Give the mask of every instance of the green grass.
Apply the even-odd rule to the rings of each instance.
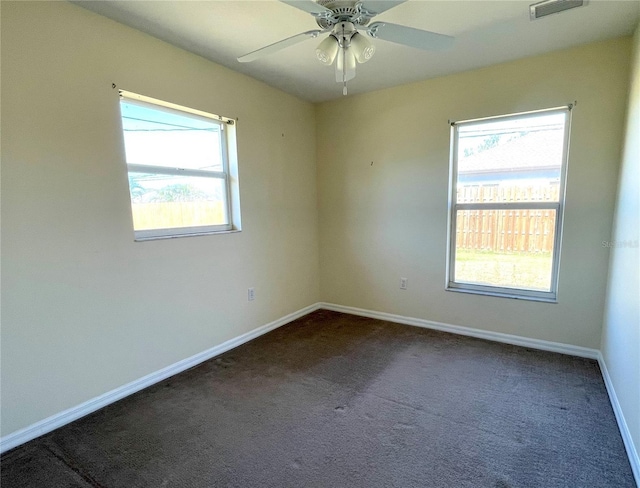
[[[527,253],[523,252],[505,253],[499,253],[488,251],[457,249],[456,254],[455,281],[460,282],[474,283],[515,288],[519,288],[549,291],[552,265],[552,253]]]

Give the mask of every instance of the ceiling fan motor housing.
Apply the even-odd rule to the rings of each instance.
[[[363,13],[359,7],[357,0],[316,0],[316,3],[332,11],[332,15],[324,16],[316,16],[316,23],[323,29],[327,29],[341,22],[350,22],[357,26],[366,26],[369,22],[371,17]]]

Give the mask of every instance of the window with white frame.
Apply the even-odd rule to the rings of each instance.
[[[563,211],[569,140],[571,106],[559,108],[452,123],[451,174],[447,290],[556,302],[557,297]]]
[[[129,183],[134,232],[136,240],[206,234],[235,230],[239,230],[239,225],[237,203],[237,160],[235,152],[235,124],[231,119],[180,106],[121,90],[120,95],[121,116]]]

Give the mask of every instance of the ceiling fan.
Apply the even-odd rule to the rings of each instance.
[[[325,32],[330,34],[316,47],[316,56],[323,64],[330,65],[335,61],[336,82],[343,84],[343,94],[347,95],[347,82],[355,77],[356,63],[363,63],[369,60],[375,52],[375,47],[367,37],[357,31],[363,31],[370,37],[425,50],[446,49],[452,45],[454,38],[449,36],[401,25],[384,22],[370,22],[373,17],[403,3],[408,0],[280,0],[281,2],[309,13],[314,17],[320,29],[307,31],[266,46],[237,58],[239,62],[250,62],[288,47],[310,38],[316,38]]]

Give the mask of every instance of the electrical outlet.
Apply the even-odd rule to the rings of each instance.
[[[408,279],[406,278],[400,278],[400,289],[405,290],[407,289],[408,283]]]
[[[254,288],[248,288],[248,301],[251,301],[255,300],[255,292]]]

